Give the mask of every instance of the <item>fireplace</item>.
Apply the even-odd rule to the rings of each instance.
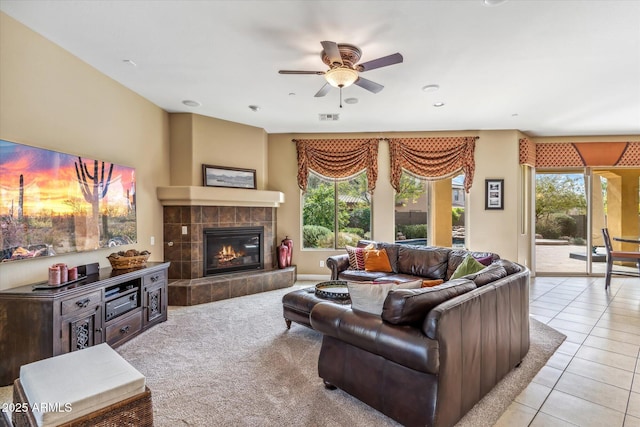
[[[203,277],[226,272],[245,270],[262,270],[264,266],[263,252],[264,236],[264,226],[252,227],[210,228],[203,229],[203,256],[204,266]]]

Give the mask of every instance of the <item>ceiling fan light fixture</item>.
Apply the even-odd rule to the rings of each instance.
[[[327,82],[332,86],[338,88],[344,88],[348,87],[354,83],[358,80],[358,72],[355,70],[348,67],[337,67],[327,71],[324,75]]]

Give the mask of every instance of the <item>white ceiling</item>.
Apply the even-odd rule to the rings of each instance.
[[[24,1],[0,0],[1,10],[168,112],[191,112],[264,128],[269,133],[295,132],[428,131],[436,130],[519,129],[532,136],[640,134],[640,1],[511,0],[494,7],[483,6],[483,0],[399,1],[69,1]],[[320,57],[322,39],[358,45],[363,51],[361,63],[400,51],[405,63],[369,71],[361,75],[386,87],[376,95],[354,85],[344,90],[343,98],[356,97],[360,102],[340,108],[338,88],[321,99],[313,96],[325,82],[321,75],[278,75],[278,69],[327,70]],[[319,113],[340,113],[339,122],[319,122]],[[427,84],[439,84],[440,90],[431,94],[420,89]],[[203,104],[195,109],[181,104],[187,98]],[[438,101],[445,102],[445,107],[432,107]],[[260,106],[257,112],[250,111],[249,105]]]

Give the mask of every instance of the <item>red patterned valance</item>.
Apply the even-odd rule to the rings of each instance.
[[[404,169],[418,176],[430,179],[438,179],[447,178],[461,172],[465,174],[464,188],[467,193],[471,189],[475,167],[474,154],[476,137],[440,137],[438,138],[405,138],[389,139],[391,168],[391,184],[395,190],[399,191],[401,174]]]
[[[329,139],[325,140],[293,140],[296,144],[298,159],[298,186],[306,192],[309,170],[313,171],[323,176],[331,178],[348,178],[366,169],[369,191],[373,192],[377,179],[377,165],[378,139]]]
[[[582,167],[588,166],[595,167],[626,166],[640,166],[640,142],[597,142],[553,143],[542,143],[534,144],[524,137],[520,142],[520,163],[539,168]]]
[[[535,168],[536,162],[536,144],[526,138],[521,138],[519,141],[519,154],[520,164],[524,164]]]

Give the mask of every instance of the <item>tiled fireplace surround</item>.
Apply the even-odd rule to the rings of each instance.
[[[170,261],[169,276],[168,301],[170,305],[193,305],[291,286],[295,281],[295,266],[278,270],[276,258],[276,212],[275,207],[222,206],[164,206],[163,211],[164,235],[164,261]],[[203,277],[203,228],[243,227],[247,226],[264,226],[264,243],[263,248],[264,270],[256,270],[227,273]],[[186,234],[183,234],[183,227],[186,227]]]

